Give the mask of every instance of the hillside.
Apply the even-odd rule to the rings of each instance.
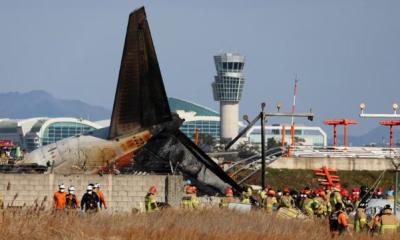
[[[66,116],[71,117],[80,117],[92,120],[96,120],[109,119],[111,115],[111,111],[103,107],[98,106],[94,106],[78,100],[65,100],[56,98],[49,93],[41,90],[36,90],[24,93],[16,92],[0,93],[0,118],[4,118],[19,119],[43,116],[52,117],[62,117]]]

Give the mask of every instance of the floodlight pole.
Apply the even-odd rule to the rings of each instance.
[[[400,118],[400,114],[397,113],[398,108],[399,110],[399,106],[397,103],[393,103],[392,107],[393,109],[393,114],[377,114],[365,113],[366,104],[362,103],[360,105],[360,117],[365,118]],[[396,216],[397,210],[397,205],[399,197],[399,178],[399,174],[400,162],[393,160],[392,161],[394,162],[392,162],[395,168],[396,173],[395,180],[395,187],[394,206],[394,213]]]
[[[395,160],[392,161],[392,162],[395,168],[396,173],[395,178],[395,184],[394,201],[394,215],[396,215],[397,211],[397,206],[399,199],[399,191],[398,193],[399,185],[399,178],[400,162]],[[399,160],[398,158],[397,160]]]
[[[266,168],[265,170],[266,165],[265,160],[265,129],[264,125],[265,121],[265,103],[262,103],[261,106],[260,118],[261,124],[261,156],[262,160],[261,173],[261,183],[263,191],[266,188],[265,173]]]
[[[395,189],[396,187],[395,191],[394,206],[394,213],[396,216],[397,212],[397,207],[399,195],[398,191],[399,185],[398,186],[399,178],[399,165],[397,165],[396,168],[396,178]]]

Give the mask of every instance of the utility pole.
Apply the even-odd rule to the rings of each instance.
[[[265,129],[264,125],[265,119],[265,105],[264,101],[261,105],[260,119],[261,123],[261,159],[262,157],[261,181],[262,189],[265,189],[266,187],[265,174],[265,152]]]
[[[366,105],[367,104],[361,103],[360,106],[361,114],[360,112],[360,117],[367,118],[400,118],[400,114],[397,113],[398,108],[399,110],[399,106],[396,102],[392,104],[393,113],[391,114],[375,114],[365,113]],[[392,162],[394,166],[396,172],[395,183],[395,188],[394,211],[395,216],[397,212],[397,208],[399,204],[399,199],[400,195],[399,190],[399,178],[400,164],[400,160],[398,157],[394,156]]]
[[[392,162],[395,168],[396,173],[395,178],[396,180],[395,184],[394,207],[394,215],[396,215],[398,206],[396,205],[399,205],[399,186],[399,178],[400,164],[400,160],[398,157],[397,159],[393,159],[393,161]]]

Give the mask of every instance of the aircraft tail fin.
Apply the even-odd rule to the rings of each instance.
[[[145,11],[143,6],[130,14],[129,19],[119,74],[112,115],[109,133],[109,139],[134,132],[139,129],[151,126],[171,120],[171,114],[160,70],[150,31]]]

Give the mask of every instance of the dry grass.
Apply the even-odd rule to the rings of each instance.
[[[89,215],[59,213],[55,214],[43,211],[25,210],[7,210],[2,212],[0,218],[0,239],[110,239],[227,239],[231,240],[242,239],[286,239],[290,240],[307,239],[327,239],[329,235],[326,222],[322,221],[286,220],[276,218],[261,211],[256,211],[249,213],[242,213],[216,209],[209,209],[197,211],[167,210],[150,214],[140,214],[104,213]],[[367,235],[356,235],[353,239],[367,239]],[[341,239],[349,239],[348,235]]]

